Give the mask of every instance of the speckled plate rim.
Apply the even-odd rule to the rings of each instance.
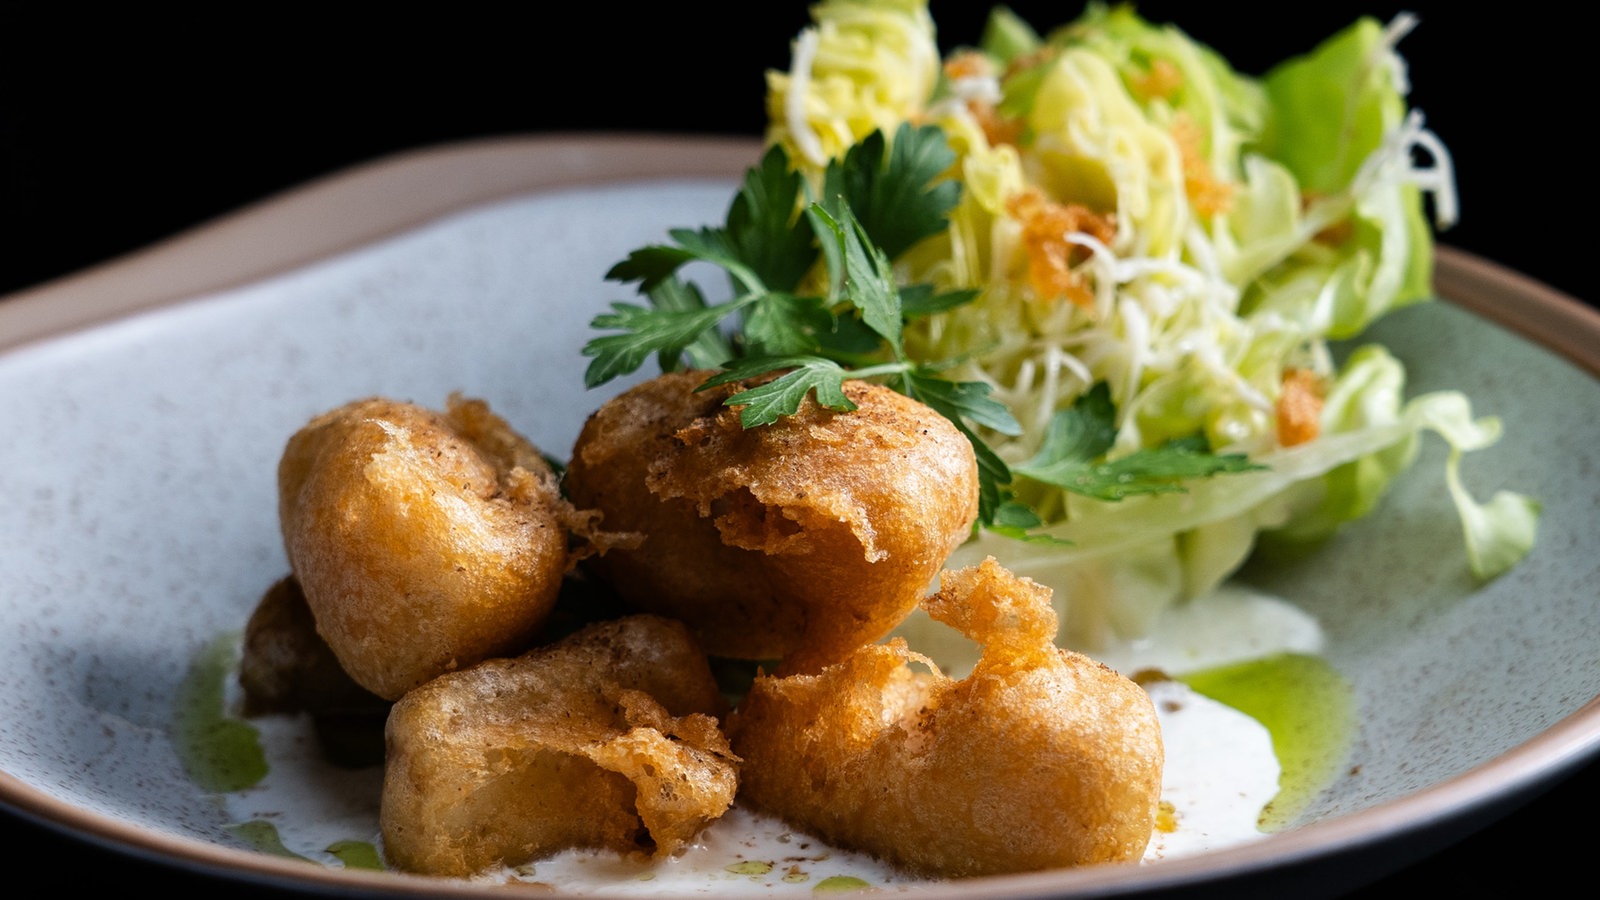
[[[759,157],[759,143],[747,138],[613,133],[489,138],[425,147],[351,167],[265,200],[133,254],[0,300],[0,352],[294,270],[477,205],[545,189],[667,177],[738,177]],[[1298,871],[1338,857],[1354,886],[1407,864],[1504,815],[1600,755],[1599,696],[1547,730],[1485,764],[1411,795],[1231,849],[1140,867],[1106,867],[1015,876],[913,889],[918,897],[1079,897],[1150,896],[1264,878],[1290,884]],[[0,802],[41,825],[132,856],[249,882],[301,891],[396,896],[503,896],[504,887],[440,882],[386,873],[331,869],[149,831],[57,799],[0,771]],[[1435,284],[1440,296],[1563,357],[1600,378],[1600,313],[1536,280],[1446,245],[1437,254]]]

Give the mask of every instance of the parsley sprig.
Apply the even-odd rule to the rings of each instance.
[[[826,168],[819,197],[776,144],[747,173],[721,227],[669,230],[672,243],[636,249],[607,273],[608,280],[637,284],[648,305],[618,302],[590,324],[611,333],[590,340],[582,350],[591,360],[584,378],[590,388],[632,372],[654,357],[664,372],[692,366],[719,370],[701,388],[777,374],[772,379],[728,397],[726,405],[739,407],[743,426],[756,428],[795,413],[808,395],[824,407],[847,412],[855,407],[842,390],[846,378],[877,379],[921,401],[950,419],[972,442],[980,468],[980,522],[993,524],[1009,499],[1010,469],[979,435],[979,427],[1014,436],[1021,426],[985,383],[953,381],[941,374],[948,366],[914,362],[906,354],[902,337],[905,321],[971,303],[977,290],[939,291],[929,284],[899,285],[892,260],[921,241],[944,231],[962,190],[960,182],[943,177],[955,159],[940,128],[900,125],[892,142],[876,131]],[[681,278],[681,270],[692,262],[709,263],[728,275],[731,298],[711,304],[698,286]],[[804,285],[820,259],[827,275],[825,285],[806,293]]]
[[[724,400],[739,411],[744,428],[760,427],[796,413],[808,395],[825,408],[848,412],[856,407],[842,391],[845,379],[876,379],[938,411],[970,439],[979,468],[979,525],[1024,539],[1041,521],[1010,489],[1017,474],[1102,500],[1179,489],[1182,478],[1248,468],[1243,458],[1211,455],[1202,446],[1180,443],[1102,462],[1115,434],[1109,395],[1102,384],[1058,415],[1038,455],[1013,471],[981,434],[1019,435],[1022,427],[985,382],[952,380],[943,375],[957,360],[920,362],[907,357],[902,336],[906,321],[956,308],[977,298],[977,290],[940,291],[930,284],[897,284],[892,262],[916,244],[947,229],[949,213],[960,199],[961,182],[944,177],[956,159],[941,129],[902,124],[891,141],[875,131],[827,166],[819,197],[777,144],[746,174],[721,226],[670,230],[671,243],[643,246],[609,269],[606,279],[636,285],[647,304],[616,302],[590,324],[604,333],[584,345],[588,388],[635,371],[653,357],[664,373],[691,367],[715,370],[700,389],[751,379],[762,381]],[[715,304],[681,271],[691,263],[707,263],[726,274],[731,297]],[[809,281],[820,259],[827,279],[819,288]]]

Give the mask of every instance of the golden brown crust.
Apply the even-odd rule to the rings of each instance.
[[[323,756],[333,764],[356,769],[383,762],[382,728],[391,704],[354,682],[316,630],[315,621],[296,580],[290,575],[275,582],[263,595],[248,620],[243,637],[238,679],[243,695],[243,713],[248,717],[270,714],[307,714],[311,719]]]
[[[901,640],[862,648],[848,659],[815,675],[759,676],[728,722],[729,740],[743,762],[740,800],[838,845],[872,853],[914,872],[939,878],[990,875],[1140,859],[1151,835],[1160,798],[1163,751],[1156,713],[1148,695],[1133,682],[1094,660],[1053,645],[1056,623],[1047,588],[1010,574],[991,559],[979,566],[944,573],[940,590],[926,605],[929,613],[985,645],[982,657],[970,676],[958,681],[940,674]]]
[[[644,535],[639,547],[612,549],[590,563],[634,608],[684,619],[713,655],[746,659],[783,659],[786,670],[812,670],[888,633],[917,603],[949,554],[969,533],[977,512],[977,470],[970,443],[950,422],[933,410],[887,388],[858,381],[846,382],[845,393],[859,408],[838,414],[807,401],[797,414],[766,426],[745,429],[724,400],[744,384],[696,392],[706,372],[666,374],[635,387],[607,403],[587,421],[574,448],[565,484],[574,504],[602,511],[605,528]]]
[[[380,819],[386,856],[396,867],[424,874],[470,876],[498,864],[518,865],[574,846],[668,855],[683,846],[734,802],[738,767],[718,724],[727,709],[704,656],[682,624],[651,616],[635,616],[589,626],[558,642],[512,659],[496,659],[437,678],[396,702],[387,727],[388,751]]]
[[[315,715],[387,710],[389,704],[352,680],[317,632],[314,620],[297,581],[290,575],[274,583],[263,595],[248,620],[243,637],[239,674],[246,715],[305,712]]]
[[[279,466],[280,521],[292,571],[301,585],[321,633],[352,679],[390,701],[437,675],[494,656],[522,650],[550,610],[570,561],[555,477],[536,449],[480,402],[452,397],[446,413],[381,398],[361,399],[317,417],[289,439]]]

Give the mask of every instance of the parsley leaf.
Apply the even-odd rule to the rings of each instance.
[[[758,167],[747,172],[743,187],[732,203],[727,214],[725,229],[730,244],[763,285],[774,291],[794,291],[815,262],[817,252],[807,220],[796,217],[796,198],[803,194],[803,176],[797,171],[791,171],[786,153],[775,145],[766,152]]]
[[[733,356],[733,349],[720,331],[713,327],[704,330],[680,350],[668,347],[660,352],[658,362],[663,371],[670,371],[678,365],[679,357],[686,357],[692,365],[704,368],[716,367]],[[685,312],[707,309],[707,305],[697,286],[672,277],[662,281],[649,294],[650,302],[658,309]]]
[[[1015,436],[1022,434],[1022,428],[1006,406],[991,397],[992,389],[989,384],[978,382],[954,382],[932,376],[927,369],[917,369],[906,374],[907,394],[921,401],[951,418],[968,419],[1005,435]]]
[[[935,293],[933,285],[919,284],[902,287],[900,291],[902,313],[908,318],[923,317],[950,310],[973,301],[982,293],[976,289],[967,289]]]
[[[625,332],[588,342],[583,353],[592,358],[585,381],[590,387],[636,370],[654,354],[668,371],[681,367],[685,353],[696,366],[717,355],[718,335],[707,341],[686,334],[696,326],[713,333],[731,323],[735,341],[729,348],[739,355],[780,356],[798,352],[871,354],[853,324],[863,324],[899,356],[902,315],[901,289],[893,281],[892,259],[916,242],[943,230],[960,193],[959,181],[939,179],[956,158],[940,128],[900,126],[891,151],[878,131],[828,166],[821,202],[807,202],[807,182],[776,143],[746,175],[721,227],[669,230],[673,243],[637,248],[607,272],[606,279],[636,284],[655,309],[614,304],[612,313],[594,318],[592,327]],[[699,289],[672,283],[682,266],[699,261],[721,268],[729,275],[735,297],[690,316],[684,299]],[[800,297],[796,292],[821,255],[826,255],[831,280],[826,298]],[[971,299],[965,291],[939,295],[925,288],[914,291],[918,315]],[[847,311],[841,316],[830,309],[841,302]]]
[[[957,160],[938,126],[929,125],[918,128],[903,122],[896,131],[888,163],[884,164],[885,140],[882,131],[875,131],[847,150],[842,165],[831,165],[825,174],[822,205],[832,211],[834,198],[844,196],[874,242],[888,258],[896,258],[922,240],[944,231],[946,212],[959,201],[960,181],[938,179]]]
[[[762,301],[747,308],[741,338],[742,356],[776,356],[817,353],[821,350],[823,340],[836,329],[836,319],[820,297],[773,293],[765,296]]]
[[[674,358],[702,340],[708,330],[713,329],[726,312],[725,307],[717,306],[694,309],[651,309],[632,304],[612,303],[612,312],[596,316],[592,321],[593,327],[622,329],[623,333],[592,338],[583,348],[584,355],[594,357],[585,372],[585,385],[591,388],[638,369],[653,354],[665,359]]]
[[[1015,435],[1021,432],[1020,426],[1006,407],[990,397],[991,386],[978,382],[953,382],[935,377],[924,371],[910,371],[904,375],[905,393],[939,412],[957,426],[972,443],[979,472],[979,520],[986,525],[992,525],[1010,497],[1006,487],[1012,480],[1011,468],[978,434],[971,423],[989,427],[1004,434]]]
[[[1066,544],[1071,543],[1053,536],[1032,531],[1044,523],[1030,506],[1007,498],[999,504],[987,526],[989,530],[1021,541],[1037,543]]]
[[[863,322],[886,342],[897,357],[903,355],[903,323],[899,291],[896,284],[890,259],[880,248],[874,247],[848,205],[839,204],[836,216],[814,203],[807,212],[822,234],[829,236],[823,243],[830,270],[834,273],[835,290],[860,311]]]
[[[839,411],[853,411],[857,406],[843,394],[842,385],[849,373],[836,362],[813,356],[748,358],[732,364],[727,369],[703,382],[701,389],[764,375],[774,371],[788,370],[777,378],[729,397],[724,405],[741,407],[741,424],[746,428],[770,424],[795,413],[806,396],[814,391],[818,404]]]
[[[1116,434],[1114,410],[1107,384],[1100,382],[1079,398],[1073,407],[1056,412],[1039,453],[1025,463],[1013,468],[1014,473],[1079,494],[1104,500],[1120,500],[1132,495],[1183,492],[1183,480],[1265,468],[1241,454],[1212,454],[1202,437],[1171,441],[1159,447],[1142,449],[1113,460],[1102,459],[1111,448]]]

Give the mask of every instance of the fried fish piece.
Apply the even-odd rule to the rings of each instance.
[[[751,385],[743,382],[697,391],[708,372],[659,375],[608,401],[587,420],[576,442],[564,483],[572,503],[601,512],[606,529],[643,536],[637,547],[611,549],[586,563],[635,609],[683,619],[713,656],[749,660],[783,659],[784,671],[815,670],[888,633],[918,602],[953,549],[969,535],[978,507],[978,469],[970,441],[936,411],[886,387],[852,379],[843,388],[856,410],[834,412],[807,399],[797,414],[760,427],[745,428],[725,399]]]
[[[923,604],[928,613],[982,644],[982,656],[969,676],[958,681],[942,674],[898,637],[860,651],[815,675],[758,676],[726,724],[733,751],[743,759],[739,800],[839,846],[872,853],[913,873],[935,877],[980,876],[1141,859],[1152,833],[1159,804],[1164,751],[1154,705],[1145,690],[1113,669],[1054,644],[1057,623],[1048,588],[1014,575],[990,558],[979,565],[943,573],[939,591]]]
[[[683,624],[655,616],[637,615],[587,626],[561,640],[515,658],[490,660],[440,677],[406,694],[392,709],[386,732],[388,747],[380,812],[384,852],[393,865],[413,873],[470,877],[498,864],[519,865],[574,846],[666,855],[682,847],[731,806],[737,790],[738,765],[719,726],[727,708],[704,655]]]
[[[334,654],[315,631],[315,623],[298,583],[291,575],[274,582],[259,600],[247,622],[243,637],[238,679],[243,692],[245,716],[254,716],[274,713],[367,711],[381,709],[385,716],[390,704],[360,686],[343,670]]]
[[[382,763],[384,753],[382,732],[391,703],[362,688],[346,673],[337,658],[316,631],[315,622],[296,579],[287,575],[270,586],[253,610],[244,631],[238,677],[247,717],[271,714],[306,713],[311,719],[325,758],[334,764],[353,768]]]
[[[320,633],[353,680],[390,701],[437,675],[497,655],[521,652],[549,613],[570,563],[568,528],[583,527],[584,518],[560,497],[556,476],[537,449],[480,401],[452,395],[444,413],[381,397],[357,400],[316,417],[289,438],[278,469],[280,525],[292,572],[303,590]]]

